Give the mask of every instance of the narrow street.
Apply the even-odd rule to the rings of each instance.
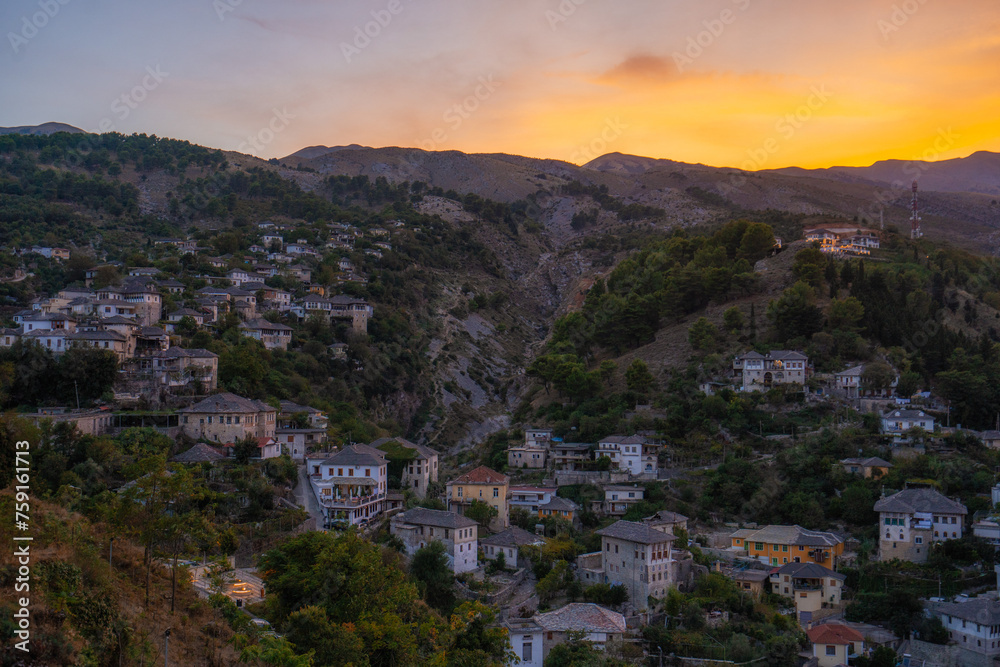
[[[295,491],[296,500],[298,504],[305,508],[308,513],[315,521],[315,527],[318,531],[323,529],[324,519],[323,513],[316,498],[307,474],[307,466],[304,464],[299,467],[299,481]]]

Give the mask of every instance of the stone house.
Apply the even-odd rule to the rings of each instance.
[[[964,505],[943,495],[932,488],[910,488],[880,499],[874,504],[874,510],[879,513],[879,559],[884,561],[896,558],[917,563],[926,562],[931,543],[962,538],[965,517],[969,511]]]
[[[184,434],[193,439],[205,439],[209,441],[221,443],[232,443],[239,439],[250,437],[274,437],[275,433],[277,411],[272,407],[260,401],[244,398],[231,393],[222,393],[210,396],[189,407],[178,410],[181,430]]]
[[[413,556],[418,550],[435,541],[441,542],[444,546],[450,567],[455,574],[459,574],[477,569],[478,537],[478,524],[472,520],[452,512],[419,508],[415,508],[396,515],[391,519],[390,533],[400,538],[405,546],[408,555]]]

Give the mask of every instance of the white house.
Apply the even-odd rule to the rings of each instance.
[[[894,409],[886,412],[881,416],[882,433],[893,438],[893,444],[902,444],[909,441],[909,436],[907,432],[914,428],[920,428],[927,432],[933,432],[936,427],[936,421],[934,417],[919,409]]]
[[[994,664],[994,660],[1000,656],[1000,603],[993,593],[961,602],[931,602],[926,604],[926,610],[931,616],[939,618],[948,632],[950,641],[956,645],[960,653],[958,664],[967,665]]]
[[[512,651],[516,660],[510,663],[519,667],[541,667],[552,648],[566,641],[571,633],[590,643],[599,650],[603,650],[609,642],[621,640],[627,628],[624,615],[592,603],[570,603],[559,609],[549,612],[537,614],[531,619],[510,619],[504,623],[511,639]]]
[[[309,459],[307,463],[313,489],[328,521],[346,525],[365,525],[384,511],[387,491],[387,461],[379,450],[360,444],[347,446],[326,459]]]
[[[896,558],[913,562],[926,562],[931,543],[961,538],[963,534],[964,518],[968,511],[964,505],[943,495],[934,489],[926,488],[910,488],[881,499],[875,503],[874,510],[879,513],[879,559],[884,561]]]
[[[521,507],[533,515],[537,515],[540,506],[546,504],[556,495],[557,487],[515,486],[510,487],[510,499],[509,503],[511,507]]]
[[[502,555],[507,567],[515,569],[518,567],[518,551],[521,546],[534,545],[540,546],[545,544],[544,538],[529,532],[517,526],[512,526],[497,534],[479,540],[485,559],[494,560]]]
[[[774,386],[792,384],[804,385],[809,376],[811,369],[807,356],[798,351],[769,351],[766,356],[754,351],[735,358],[733,366],[741,391],[765,391]]]

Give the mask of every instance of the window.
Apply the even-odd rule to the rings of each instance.
[[[532,662],[532,643],[528,642],[524,642],[522,645],[522,662]]]
[[[763,543],[757,542],[755,544],[755,550],[760,551],[761,551],[765,548],[764,547]]]
[[[922,537],[915,537],[915,544],[922,544],[923,540],[922,541]]]
[[[365,475],[366,477],[370,477],[371,476],[370,469],[365,469]]]
[[[498,488],[494,488],[493,491],[493,496],[494,498],[498,498],[499,496],[499,492]]]

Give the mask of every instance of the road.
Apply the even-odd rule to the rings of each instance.
[[[317,530],[322,530],[325,519],[308,477],[307,470],[307,466],[303,464],[299,468],[299,480],[295,492],[296,500],[300,506],[304,507],[311,518],[315,519],[315,525]]]

